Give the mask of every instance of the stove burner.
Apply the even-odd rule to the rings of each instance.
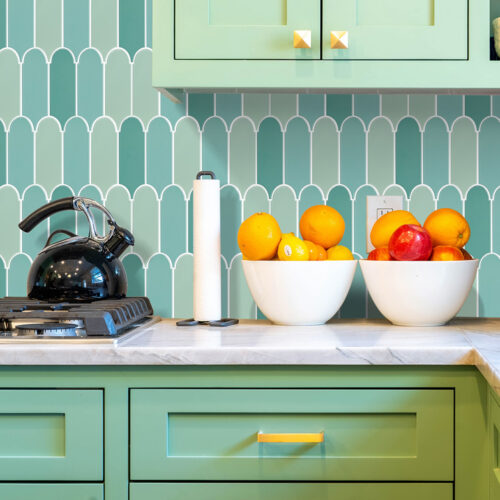
[[[42,335],[55,336],[76,336],[76,328],[78,328],[78,324],[66,323],[62,323],[54,322],[52,323],[21,324],[17,326],[17,330],[19,330],[22,335],[37,335],[44,336]]]

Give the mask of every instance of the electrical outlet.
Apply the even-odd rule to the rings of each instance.
[[[403,210],[403,196],[367,196],[366,205],[367,210],[366,223],[366,245],[367,253],[371,252],[374,248],[370,240],[370,235],[372,227],[377,219],[389,212],[396,210]]]

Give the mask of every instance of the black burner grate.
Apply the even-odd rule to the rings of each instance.
[[[10,320],[31,318],[66,321],[75,320],[81,320],[87,336],[109,336],[116,335],[122,330],[141,320],[145,317],[153,314],[153,310],[149,299],[145,297],[133,297],[114,300],[104,300],[81,303],[72,303],[66,302],[54,303],[22,297],[6,297],[0,299],[0,322],[8,326]]]

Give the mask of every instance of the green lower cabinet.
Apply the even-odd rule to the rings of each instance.
[[[449,483],[432,484],[420,483],[359,483],[337,484],[327,483],[281,483],[277,484],[267,483],[205,483],[189,484],[183,483],[163,484],[131,483],[130,488],[130,500],[192,500],[196,499],[213,500],[300,500],[308,499],[321,500],[453,500],[453,485]]]
[[[489,408],[489,423],[490,475],[490,500],[500,500],[500,405],[495,395],[490,391]]]
[[[0,498],[3,500],[104,500],[103,489],[103,485],[99,484],[14,484],[11,483],[7,484],[0,484]]]

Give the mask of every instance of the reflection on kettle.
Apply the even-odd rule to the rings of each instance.
[[[127,280],[125,270],[119,258],[127,247],[134,244],[134,238],[128,230],[120,227],[107,209],[95,201],[87,198],[77,197],[68,197],[46,204],[25,218],[18,226],[25,232],[29,232],[46,218],[60,211],[69,210],[82,211],[88,219],[90,231],[88,237],[81,237],[62,229],[53,231],[49,237],[44,248],[35,259],[28,274],[27,293],[30,298],[53,301],[67,301],[71,302],[121,298],[127,294]],[[101,236],[97,233],[95,221],[90,208],[97,208],[105,214],[109,230],[107,235]],[[69,237],[52,244],[52,239],[57,234],[64,234]]]

